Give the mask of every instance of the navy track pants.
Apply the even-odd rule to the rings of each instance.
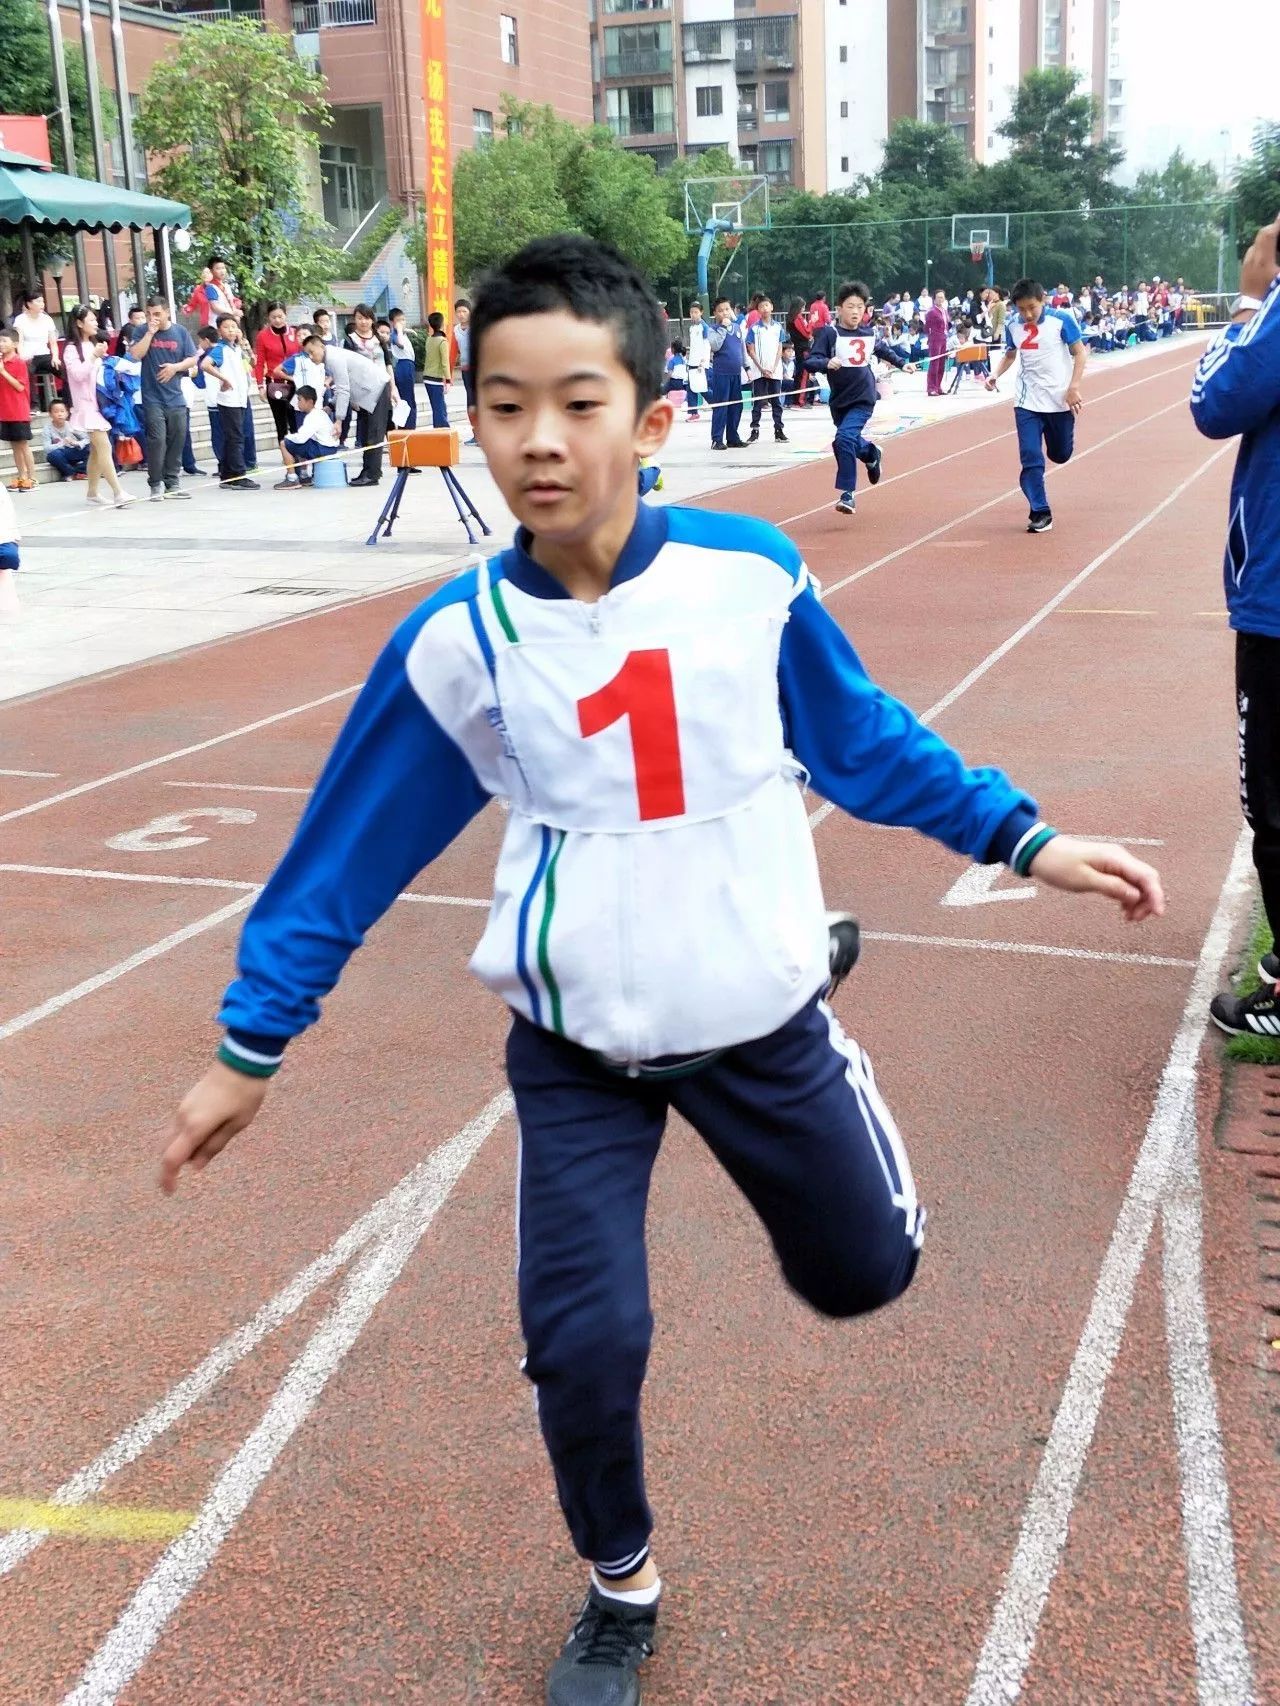
[[[687,1118],[749,1201],[769,1232],[785,1279],[814,1309],[834,1319],[855,1316],[889,1303],[907,1289],[916,1268],[925,1220],[900,1137],[876,1087],[869,1060],[817,996],[772,1035],[732,1048],[686,1076],[629,1078],[608,1068],[589,1052],[516,1016],[508,1040],[508,1067],[519,1122],[518,1273],[526,1373],[536,1386],[540,1422],[565,1517],[578,1553],[618,1575],[643,1558],[653,1523],[643,1477],[640,1401],[652,1334],[644,1220],[650,1180],[670,1109]]]

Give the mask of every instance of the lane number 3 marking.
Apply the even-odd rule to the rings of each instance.
[[[180,850],[204,844],[211,839],[208,834],[193,833],[199,819],[229,825],[248,825],[256,820],[257,813],[246,808],[212,806],[193,808],[187,811],[158,816],[145,825],[109,838],[105,843],[109,849],[132,853],[149,853]]]

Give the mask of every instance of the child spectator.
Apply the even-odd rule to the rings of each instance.
[[[338,347],[342,341],[332,326],[332,318],[328,310],[319,308],[314,311],[313,321],[314,328],[326,347]]]
[[[282,455],[286,470],[285,478],[276,484],[275,489],[297,489],[311,480],[310,462],[337,454],[338,445],[337,429],[332,419],[319,404],[319,394],[314,386],[306,384],[299,386],[294,399],[298,422],[293,434],[283,442]]]
[[[31,408],[27,365],[17,353],[17,334],[10,328],[0,328],[0,440],[10,445],[15,462],[16,478],[7,485],[10,491],[29,491],[35,488],[35,470],[31,447]]]
[[[783,393],[782,400],[784,409],[792,406],[795,402],[796,375],[795,346],[785,334],[781,350],[782,365],[781,370],[782,389]]]
[[[445,392],[452,379],[449,351],[449,343],[444,330],[445,323],[443,314],[434,311],[427,320],[429,333],[424,354],[423,373],[432,416],[432,425],[437,428],[448,427],[448,418]]]
[[[43,429],[42,438],[45,460],[58,474],[60,481],[85,480],[89,451],[89,439],[86,431],[70,425],[68,405],[60,399],[55,399],[50,405],[49,420]]]
[[[115,338],[112,354],[117,357],[127,357],[132,342],[142,335],[146,317],[144,308],[135,304],[128,312],[126,321]]]
[[[673,338],[670,353],[666,361],[662,392],[663,396],[677,396],[683,401],[687,395],[688,371],[683,341]]]
[[[218,342],[206,350],[199,363],[207,382],[214,384],[216,405],[220,412],[222,452],[219,462],[219,475],[225,489],[238,492],[259,490],[258,483],[247,477],[245,454],[245,420],[249,410],[249,373],[240,350],[241,331],[238,319],[231,312],[224,312],[217,320]]]
[[[700,402],[708,393],[708,374],[711,357],[707,328],[703,321],[701,303],[695,302],[690,306],[688,341],[686,352],[687,384],[686,395],[688,421],[697,421],[700,417]]]
[[[390,311],[390,344],[394,365],[394,380],[398,394],[408,407],[408,413],[402,424],[405,430],[417,426],[416,377],[417,365],[415,347],[408,335],[405,312],[399,307]]]

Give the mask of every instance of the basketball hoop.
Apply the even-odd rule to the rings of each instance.
[[[975,265],[981,264],[985,256],[987,245],[985,242],[976,242],[971,244],[970,248],[971,258]]]
[[[726,247],[731,251],[736,250],[740,243],[742,232],[730,231],[723,233],[723,237]]]

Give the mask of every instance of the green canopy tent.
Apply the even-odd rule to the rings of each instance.
[[[156,258],[161,287],[173,303],[168,254],[168,229],[187,228],[191,221],[191,209],[185,204],[54,171],[36,159],[0,147],[0,234],[16,234],[22,239],[24,264],[29,278],[34,278],[33,233],[38,230],[49,232],[141,231],[149,227],[156,233]]]

